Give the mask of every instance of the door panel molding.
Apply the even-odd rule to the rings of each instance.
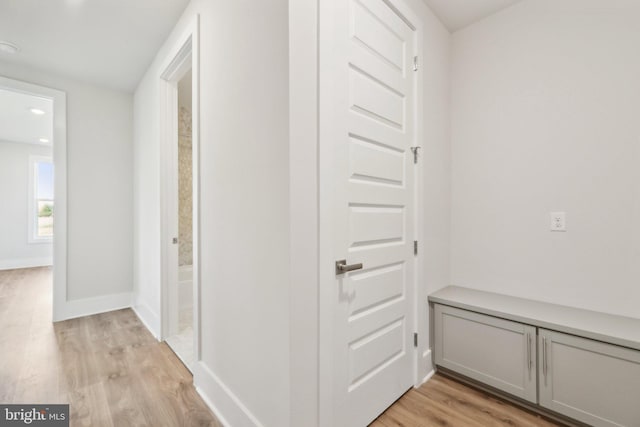
[[[423,109],[421,71],[413,71],[413,57],[422,54],[422,24],[418,15],[402,0],[335,0],[319,3],[319,82],[319,219],[320,223],[319,286],[319,411],[321,426],[362,425],[367,424],[410,387],[421,382],[430,368],[418,365],[431,357],[426,340],[416,349],[413,344],[418,314],[428,306],[417,302],[420,295],[426,300],[426,292],[417,284],[422,277],[420,255],[414,255],[414,240],[421,240],[421,166],[414,163],[410,147],[423,144],[422,115]],[[334,262],[344,258],[348,264],[364,263],[364,269],[336,277]],[[341,209],[340,220],[336,215],[336,209]]]

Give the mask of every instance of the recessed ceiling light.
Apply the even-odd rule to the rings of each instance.
[[[42,143],[48,143],[49,141],[49,139],[45,138],[41,138],[38,140]]]
[[[29,111],[34,114],[37,115],[41,115],[45,114],[45,111],[37,108],[30,108]]]
[[[15,54],[19,51],[19,47],[12,43],[4,41],[0,41],[0,52],[11,54]]]

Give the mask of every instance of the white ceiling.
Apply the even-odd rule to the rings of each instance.
[[[0,52],[0,59],[24,64],[104,86],[130,91],[134,89],[186,6],[189,0],[0,0],[0,41],[8,41],[20,46],[20,53],[12,55]]]
[[[523,0],[423,0],[450,31],[454,32]]]
[[[42,98],[27,94],[0,89],[0,141],[36,144],[43,145],[50,145],[53,141],[53,101],[50,99]],[[44,114],[36,115],[29,110],[32,108],[36,108],[44,111]],[[40,142],[41,138],[48,139],[47,143]]]
[[[7,41],[20,46],[20,53],[12,55],[0,52],[0,59],[27,65],[101,85],[128,91],[134,89],[159,48],[190,0],[0,0],[0,41]],[[522,0],[423,0],[451,31],[455,31]]]

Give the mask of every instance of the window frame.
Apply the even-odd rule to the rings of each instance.
[[[36,164],[47,162],[53,165],[53,156],[37,155],[29,155],[29,173],[28,206],[28,244],[45,244],[53,242],[53,236],[38,236],[38,215],[37,192],[37,187],[38,181]],[[55,193],[54,195],[54,207],[55,205]]]

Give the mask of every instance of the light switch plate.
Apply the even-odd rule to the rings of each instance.
[[[550,231],[566,232],[566,212],[550,212]]]

